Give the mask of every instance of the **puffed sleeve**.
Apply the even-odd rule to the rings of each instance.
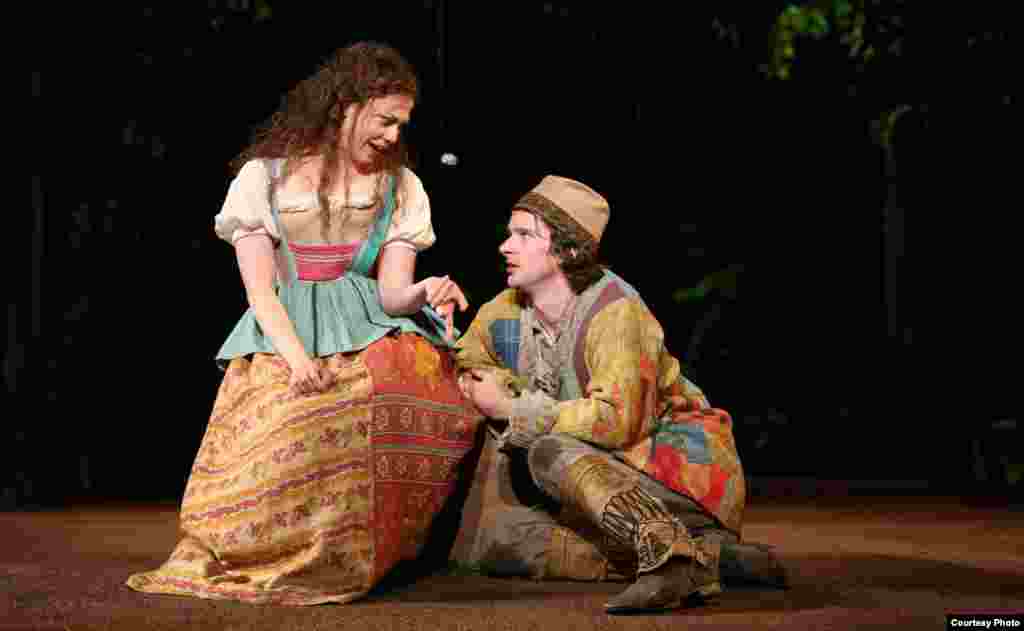
[[[385,238],[382,248],[396,246],[407,247],[418,252],[430,247],[437,240],[431,222],[431,212],[429,198],[418,176],[409,169],[403,169],[401,187],[402,185],[401,206],[395,209],[395,216]]]
[[[221,210],[215,217],[214,223],[217,236],[233,244],[240,238],[257,234],[268,234],[275,243],[280,239],[271,211],[268,191],[270,184],[270,177],[264,160],[252,160],[245,163],[231,183]]]

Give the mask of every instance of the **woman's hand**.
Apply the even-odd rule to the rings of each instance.
[[[446,275],[442,277],[429,277],[423,281],[426,294],[426,302],[440,314],[446,320],[446,336],[450,342],[454,342],[454,320],[453,316],[456,304],[463,313],[468,307],[468,302],[460,287]]]
[[[330,388],[334,383],[333,375],[325,368],[320,367],[317,361],[304,356],[296,360],[288,362],[290,373],[289,385],[297,394],[306,395],[323,392]]]

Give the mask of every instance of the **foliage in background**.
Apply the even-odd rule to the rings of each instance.
[[[929,120],[944,120],[943,132],[969,130],[974,131],[990,108],[1011,106],[1017,98],[1010,88],[1018,82],[1009,32],[1018,24],[1010,3],[975,3],[964,5],[937,3],[912,3],[901,0],[794,0],[783,3],[718,4],[713,10],[712,33],[719,45],[728,48],[741,66],[755,67],[766,81],[782,85],[800,83],[802,95],[828,92],[841,98],[822,102],[833,108],[846,95],[848,104],[834,110],[836,117],[855,117],[870,124],[865,131],[885,153],[887,170],[893,166],[898,123],[910,111],[929,130]],[[677,303],[701,305],[704,311],[689,344],[695,358],[702,338],[726,304],[736,299],[742,265],[733,265],[709,274],[694,287],[674,291],[673,297]],[[1000,453],[997,457],[979,457],[979,461],[999,463],[994,476],[1010,487],[1021,489],[1024,470],[1019,458]],[[887,213],[889,203],[865,211]],[[828,131],[799,129],[794,136]]]
[[[901,116],[915,109],[927,113],[929,102],[939,98],[937,85],[948,90],[943,81],[930,78],[932,70],[988,45],[998,58],[1000,47],[1008,49],[1010,17],[1001,15],[997,4],[953,13],[939,5],[912,8],[905,0],[809,0],[782,4],[724,5],[717,6],[710,25],[715,39],[737,50],[751,51],[750,63],[756,65],[767,81],[789,82],[799,78],[802,66],[826,67],[829,85],[846,85],[852,111],[860,110],[871,123],[867,131],[891,163],[894,131]],[[743,266],[732,265],[707,275],[696,287],[676,290],[672,296],[678,303],[696,303],[710,295],[715,288],[731,288],[728,297],[735,300],[736,278]],[[903,58],[909,37],[920,52],[911,64]],[[942,70],[953,75],[958,69],[950,64]],[[1013,100],[1008,94],[1000,99],[1008,106]]]
[[[766,76],[783,81],[790,78],[794,70],[801,40],[824,41],[842,49],[845,54],[845,67],[837,65],[834,72],[849,75],[851,96],[856,96],[865,87],[861,84],[888,79],[879,68],[893,58],[899,57],[903,54],[905,33],[902,1],[882,2],[875,0],[814,0],[805,4],[789,4],[778,15],[772,28],[770,58],[759,67]],[[892,132],[898,117],[910,109],[906,103],[891,103],[884,106],[874,119],[872,136],[886,150],[891,148]]]

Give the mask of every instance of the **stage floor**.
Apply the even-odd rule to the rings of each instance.
[[[176,505],[81,505],[63,510],[0,513],[0,630],[41,629],[65,631],[195,629],[288,631],[349,628],[417,631],[431,629],[556,629],[752,629],[945,629],[945,613],[960,610],[1024,610],[1024,512],[971,506],[955,498],[871,497],[758,499],[748,508],[744,539],[776,545],[791,575],[790,590],[732,589],[699,606],[657,616],[607,616],[601,604],[625,585],[497,579],[469,576],[436,576],[353,604],[288,608],[135,593],[123,585],[128,574],[157,567],[176,543]]]

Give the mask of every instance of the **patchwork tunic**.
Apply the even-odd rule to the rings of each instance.
[[[682,374],[680,363],[665,350],[663,329],[635,290],[615,274],[607,270],[603,278],[579,296],[566,328],[556,341],[545,334],[517,289],[506,290],[484,306],[457,345],[459,368],[493,368],[502,372],[509,389],[520,393],[514,402],[512,423],[531,432],[560,434],[605,451],[630,468],[649,477],[671,492],[689,499],[739,539],[745,502],[745,480],[733,437],[731,416],[724,410],[712,408],[701,390]],[[500,440],[485,446],[476,482],[476,499],[471,494],[453,555],[458,561],[477,562],[483,553],[478,544],[482,530],[500,528],[501,514],[516,506],[509,492],[516,464],[496,451]],[[577,541],[562,546],[561,555],[571,557],[573,546],[584,556],[594,556],[594,549]],[[554,529],[552,537],[573,538],[572,534]]]

